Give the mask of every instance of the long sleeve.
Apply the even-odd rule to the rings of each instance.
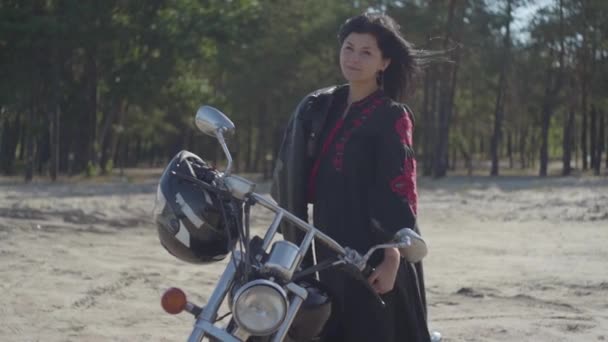
[[[318,90],[306,96],[297,106],[285,130],[284,137],[277,157],[271,190],[271,195],[279,205],[304,221],[308,221],[308,203],[307,199],[308,179],[313,160],[310,154],[310,135],[315,129],[319,129],[322,125],[330,103],[332,95],[336,87],[330,87]],[[304,235],[302,231],[287,221],[282,221],[280,229],[286,239],[292,242],[298,242]]]
[[[390,240],[395,232],[403,228],[415,228],[417,208],[416,165],[412,144],[413,125],[409,114],[399,106],[399,110],[392,113],[387,113],[387,118],[382,120],[376,146],[375,175],[370,194],[372,225],[379,242]]]
[[[273,180],[270,193],[280,207],[286,209],[304,221],[308,221],[307,206],[305,199],[305,182],[304,184],[306,164],[306,126],[300,118],[303,107],[307,106],[309,98],[305,98],[296,109],[292,115],[290,120],[286,127],[282,143],[278,153],[275,168],[273,174]],[[301,239],[302,235],[301,231],[292,224],[286,221],[282,221],[279,231],[283,234],[285,239],[292,242],[297,242]]]

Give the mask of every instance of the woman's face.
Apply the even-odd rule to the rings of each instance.
[[[378,46],[376,38],[373,35],[365,33],[351,33],[343,42],[340,53],[340,64],[343,75],[349,83],[359,83],[376,82],[376,78],[378,71],[384,70],[390,63],[390,59],[384,59]]]

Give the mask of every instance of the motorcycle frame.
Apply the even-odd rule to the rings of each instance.
[[[284,221],[288,221],[306,233],[298,248],[295,260],[288,271],[292,274],[301,264],[305,256],[315,239],[323,243],[345,261],[357,266],[361,264],[361,255],[352,249],[342,247],[340,244],[319,230],[260,194],[253,192],[254,184],[240,177],[230,175],[230,167],[226,171],[219,180],[221,185],[227,189],[233,196],[240,199],[251,200],[255,203],[259,204],[275,214],[274,219],[264,235],[262,246],[262,250],[266,251],[271,245],[280,225]],[[192,342],[200,342],[205,336],[228,342],[242,342],[236,335],[240,335],[246,339],[250,334],[241,331],[231,332],[214,324],[220,307],[233,284],[237,270],[236,266],[243,257],[240,251],[235,251],[227,265],[202,312],[197,318],[192,332],[187,341]],[[285,288],[292,295],[288,305],[286,316],[276,332],[272,334],[272,342],[279,342],[284,339],[301,305],[307,297],[307,290],[293,282],[288,282]],[[217,130],[217,137],[230,162],[230,155],[221,130]]]
[[[243,178],[231,174],[232,158],[224,138],[224,132],[228,132],[232,123],[227,119],[221,119],[225,125],[216,129],[214,134],[221,146],[227,158],[227,168],[218,179],[218,186],[235,198],[246,202],[259,204],[274,213],[274,219],[264,235],[262,249],[265,253],[271,245],[281,223],[287,221],[306,233],[299,245],[292,245],[298,249],[289,268],[283,272],[283,280],[286,284],[284,287],[288,295],[292,294],[291,299],[288,298],[288,304],[286,316],[276,332],[272,333],[272,342],[281,342],[285,337],[301,305],[307,297],[308,293],[306,289],[292,281],[294,273],[302,263],[306,254],[315,241],[320,241],[336,254],[340,263],[349,264],[354,266],[361,271],[365,269],[367,260],[373,251],[379,248],[396,247],[401,244],[380,244],[363,256],[353,249],[344,247],[312,225],[277,205],[274,201],[254,192],[255,184]],[[197,316],[193,331],[188,339],[189,342],[200,342],[205,337],[210,337],[214,340],[230,342],[241,342],[249,337],[250,333],[237,326],[233,332],[215,325],[219,308],[233,285],[237,271],[237,266],[243,258],[242,252],[235,250],[232,255],[203,311]],[[200,182],[197,178],[191,178],[195,182]],[[406,245],[410,245],[408,237]]]

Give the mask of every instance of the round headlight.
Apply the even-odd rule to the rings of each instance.
[[[287,308],[287,296],[281,287],[274,283],[266,280],[256,280],[246,284],[237,291],[233,304],[232,310],[234,318],[239,325],[253,335],[268,335],[274,333],[280,326],[286,316]]]

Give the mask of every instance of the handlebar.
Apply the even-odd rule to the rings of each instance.
[[[297,227],[307,233],[300,246],[301,250],[307,250],[313,238],[315,238],[322,242],[329,248],[340,256],[345,258],[348,254],[347,250],[334,240],[313,226],[286,210],[278,206],[277,204],[261,195],[254,192],[249,195],[249,196],[262,206],[274,212],[276,215],[264,239],[264,247],[267,248],[278,229],[280,221],[284,219],[292,223]],[[304,251],[301,256],[304,257]]]
[[[236,176],[223,174],[222,178],[224,185],[227,189],[219,189],[196,178],[191,176],[178,174],[174,172],[175,175],[196,183],[209,190],[213,190],[226,197],[231,195],[242,200],[252,200],[275,213],[275,217],[265,236],[261,247],[264,251],[269,247],[275,235],[282,220],[287,220],[306,233],[304,238],[300,245],[296,260],[293,266],[292,273],[299,266],[312,242],[314,238],[320,241],[337,254],[340,259],[356,267],[361,272],[367,273],[366,278],[371,272],[368,268],[367,262],[372,253],[376,250],[382,248],[403,247],[403,243],[389,243],[378,245],[373,247],[363,256],[355,250],[347,247],[343,247],[333,239],[312,225],[304,221],[293,214],[277,205],[274,201],[268,199],[260,194],[253,192],[254,184],[246,179]],[[409,245],[409,238],[406,244]]]

